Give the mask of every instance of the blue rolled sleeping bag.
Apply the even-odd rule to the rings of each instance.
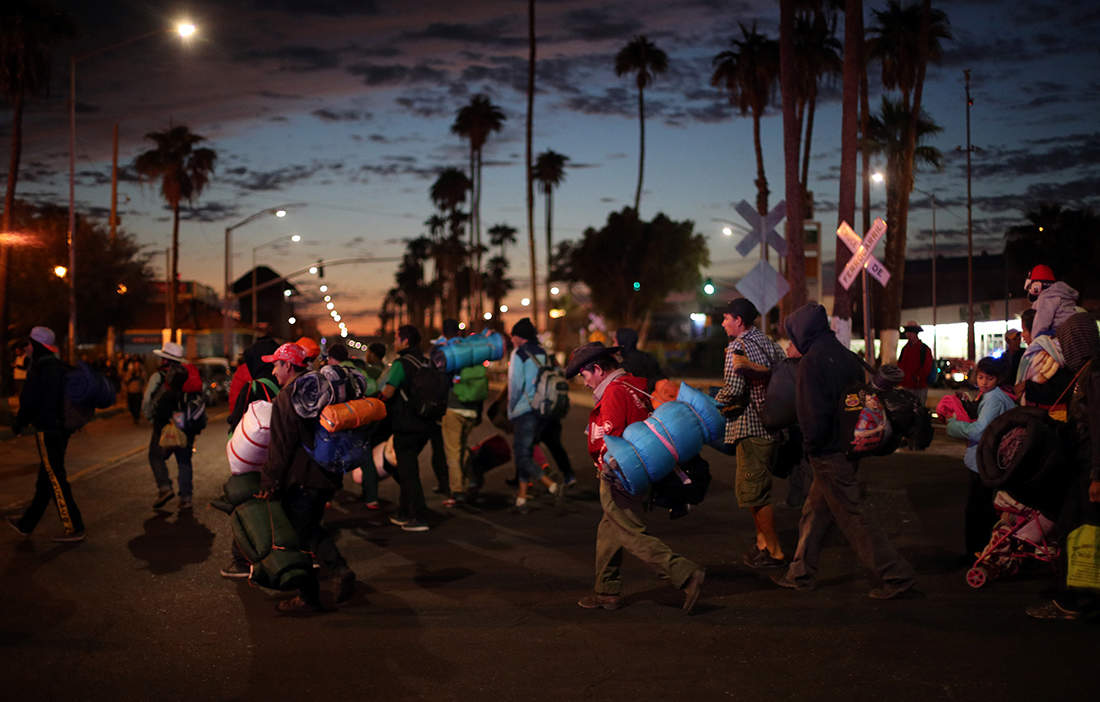
[[[676,465],[684,463],[698,455],[704,443],[715,443],[723,439],[725,422],[712,398],[682,382],[677,401],[662,404],[645,420],[633,423],[624,430],[622,437],[608,436],[604,438],[611,477],[629,494],[638,495],[671,473]]]
[[[453,340],[447,344],[434,347],[431,354],[431,360],[436,367],[449,373],[456,372],[464,368],[482,363],[486,361],[493,361],[501,359],[504,354],[504,341],[500,334],[495,333],[480,334]]]

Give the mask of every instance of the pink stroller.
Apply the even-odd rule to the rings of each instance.
[[[1012,498],[1006,491],[997,491],[993,504],[1001,517],[993,529],[991,539],[966,574],[967,584],[973,588],[981,588],[990,579],[1014,575],[1018,572],[1022,561],[1026,559],[1033,559],[1043,563],[1053,564],[1059,555],[1059,547],[1053,539],[1054,523],[1036,510]]]

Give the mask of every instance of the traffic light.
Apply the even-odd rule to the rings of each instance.
[[[640,290],[641,285],[640,281],[634,281],[633,284],[633,290],[636,292]]]
[[[708,296],[712,296],[718,291],[712,279],[708,277],[704,282],[702,288],[703,293]]]
[[[324,269],[322,260],[318,260],[316,266],[317,270],[317,274],[319,278],[324,278]]]

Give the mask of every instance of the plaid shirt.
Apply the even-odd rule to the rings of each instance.
[[[747,378],[735,372],[734,355],[735,350],[743,350],[750,362],[769,369],[786,356],[782,348],[755,327],[751,327],[741,335],[731,340],[727,346],[724,367],[724,385],[715,398],[720,406],[731,404],[744,393],[747,384],[749,392],[749,405],[738,418],[726,421],[725,443],[732,444],[743,438],[754,436],[776,439],[777,435],[766,430],[761,419],[760,410],[765,401],[767,382],[765,378]]]

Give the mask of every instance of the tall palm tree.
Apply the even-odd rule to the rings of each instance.
[[[804,126],[804,137],[799,181],[804,192],[808,187],[808,173],[819,85],[824,80],[834,79],[842,73],[842,46],[835,33],[835,23],[830,20],[830,14],[821,3],[796,14],[793,30],[794,47],[794,58],[797,79],[796,84],[798,123]]]
[[[547,150],[539,154],[533,169],[532,178],[539,183],[540,190],[546,195],[546,239],[547,273],[546,283],[548,307],[549,307],[551,280],[550,269],[550,263],[552,256],[552,228],[553,190],[558,187],[565,177],[564,167],[569,157],[551,150]]]
[[[168,292],[168,320],[170,329],[175,329],[179,238],[179,214],[181,201],[185,199],[191,203],[200,195],[209,181],[217,156],[214,150],[205,147],[195,148],[205,138],[191,132],[187,126],[179,125],[160,132],[149,132],[145,137],[154,142],[156,147],[141,154],[135,159],[134,169],[149,182],[160,181],[161,193],[173,212],[170,284]]]
[[[483,283],[485,292],[492,302],[492,310],[499,310],[503,299],[514,287],[514,283],[507,275],[509,263],[505,256],[492,256],[487,263],[487,269],[483,274],[484,278]]]
[[[46,91],[49,85],[52,48],[59,40],[73,36],[74,28],[69,18],[40,0],[10,0],[0,10],[0,90],[12,106],[12,113],[9,164],[0,232],[12,231],[12,216],[21,158],[23,116],[26,97]],[[0,241],[0,397],[8,397],[11,387],[11,365],[8,358],[7,328],[9,323],[8,294],[10,247],[6,241]]]
[[[498,223],[488,230],[491,246],[500,246],[500,256],[505,257],[505,247],[509,244],[515,244],[517,240],[517,229],[507,224],[502,223]]]
[[[535,0],[528,0],[528,40],[529,46],[527,80],[527,90],[525,136],[525,176],[526,208],[529,250],[529,266],[531,282],[531,308],[536,327],[540,322],[536,268],[536,255],[534,233],[534,201],[532,167],[533,112],[535,89],[536,44],[535,23]]]
[[[467,250],[462,241],[463,227],[466,217],[460,208],[472,186],[471,180],[459,169],[453,167],[442,170],[430,189],[430,198],[443,215],[434,215],[426,223],[429,229],[432,246],[432,255],[435,260],[441,292],[441,304],[444,316],[457,317],[461,304],[456,277]]]
[[[633,73],[638,91],[640,134],[639,169],[637,186],[634,201],[634,209],[638,212],[643,181],[645,146],[645,128],[644,89],[654,81],[657,74],[666,72],[668,65],[668,58],[666,53],[647,39],[645,35],[637,35],[616,54],[614,67],[617,77]]]
[[[873,11],[875,24],[869,29],[868,56],[881,61],[883,86],[889,90],[897,89],[902,96],[893,106],[907,114],[897,170],[892,176],[897,179],[894,229],[887,232],[887,264],[892,274],[883,298],[883,357],[893,357],[897,340],[904,272],[901,268],[906,248],[906,223],[918,150],[923,113],[921,106],[924,80],[928,63],[942,59],[942,41],[952,38],[946,13],[932,8],[930,0],[903,5],[897,0],[889,0],[886,9]],[[868,126],[868,138],[873,130]]]
[[[729,92],[731,104],[738,106],[742,116],[751,114],[753,119],[753,135],[757,169],[757,210],[762,216],[768,212],[768,187],[765,174],[760,133],[760,121],[768,104],[772,103],[779,76],[779,43],[758,32],[754,23],[751,31],[739,22],[742,38],[731,40],[732,49],[721,52],[712,59],[713,72],[710,83],[714,86],[722,86]]]
[[[470,149],[470,178],[472,182],[470,242],[471,249],[477,258],[474,264],[474,270],[480,270],[480,256],[478,252],[481,245],[480,207],[482,188],[482,152],[490,134],[501,131],[506,117],[503,111],[491,102],[490,98],[483,94],[474,95],[469,103],[458,110],[451,128],[452,132],[468,140]]]
[[[841,158],[837,226],[844,220],[854,227],[856,192],[858,137],[859,88],[864,71],[863,50],[864,41],[862,0],[846,0],[845,15],[842,95]],[[845,332],[849,330],[852,310],[850,292],[837,283],[835,287],[833,314],[848,326]],[[844,245],[836,245],[836,269],[838,276],[852,255]],[[842,332],[839,336],[847,338],[849,334]]]

